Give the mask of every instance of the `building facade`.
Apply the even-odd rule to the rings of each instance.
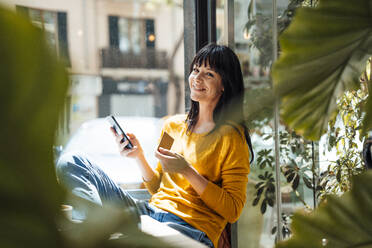
[[[23,0],[2,0],[1,3],[18,12],[23,14],[44,31],[47,40],[52,49],[65,63],[70,76],[71,86],[67,99],[63,122],[64,130],[69,134],[73,133],[85,120],[111,115],[162,117],[166,115],[184,111],[183,91],[184,87],[183,77],[184,73],[183,50],[183,10],[181,5],[157,1],[129,0],[35,0],[31,1]],[[182,95],[178,100],[175,96],[175,85],[182,89]],[[170,82],[170,71],[174,77],[178,82]],[[176,101],[180,101],[179,108],[174,110]],[[176,43],[182,38],[181,44]]]

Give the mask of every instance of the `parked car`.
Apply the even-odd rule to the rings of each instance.
[[[122,157],[119,152],[115,139],[110,130],[110,124],[104,117],[84,122],[69,140],[66,146],[62,149],[62,153],[69,152],[82,152],[88,155],[106,173],[117,183],[127,188],[138,188],[142,182],[142,177],[139,169],[134,159]],[[157,161],[154,155],[157,144],[161,131],[163,120],[159,118],[147,117],[115,117],[125,132],[134,133],[140,142],[150,166],[156,167]]]

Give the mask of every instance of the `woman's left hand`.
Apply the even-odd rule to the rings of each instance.
[[[185,160],[183,156],[179,154],[166,149],[160,148],[155,152],[155,156],[159,159],[162,166],[164,172],[173,173],[178,173],[182,174],[184,173],[191,167],[189,163]]]

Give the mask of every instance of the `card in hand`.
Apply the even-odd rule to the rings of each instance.
[[[158,147],[158,150],[160,146],[161,147],[165,149],[170,150],[174,141],[174,140],[168,133],[164,132]]]

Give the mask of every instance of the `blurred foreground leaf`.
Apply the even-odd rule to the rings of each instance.
[[[328,120],[335,114],[337,97],[346,90],[358,87],[359,83],[359,77],[364,69],[368,58],[372,51],[372,29],[371,0],[319,0],[318,8],[301,8],[297,10],[295,17],[289,27],[280,37],[280,43],[282,50],[279,60],[275,63],[272,74],[276,93],[282,98],[281,106],[282,116],[287,124],[308,139],[317,140],[326,131]]]
[[[275,97],[272,89],[268,88],[258,88],[256,89],[252,89],[246,90],[245,94],[244,103],[244,111],[245,119],[252,129],[256,126],[263,125],[259,122],[267,122],[272,119],[273,113],[273,108],[275,101]],[[256,125],[257,121],[261,125]]]
[[[40,30],[32,26],[29,22],[9,11],[0,8],[0,52],[1,56],[0,65],[0,113],[1,117],[0,130],[1,143],[0,156],[0,247],[59,247],[62,241],[61,236],[57,229],[55,220],[59,212],[59,205],[64,197],[64,193],[56,183],[52,149],[59,113],[63,105],[68,83],[67,76],[63,66],[51,54]]]
[[[63,218],[60,221],[58,225],[62,233],[64,239],[68,247],[151,247],[166,248],[171,246],[154,237],[140,231],[136,218],[130,210],[126,209],[120,209],[113,207],[107,206],[103,208],[73,195],[70,195],[68,201],[72,206],[78,206],[81,211],[83,208],[88,218],[82,223],[78,224],[70,222]],[[119,238],[111,239],[113,234]]]
[[[311,214],[307,214],[298,212],[294,214],[291,225],[293,234],[292,238],[287,241],[279,243],[276,247],[279,248],[299,248],[297,247],[308,248],[327,247],[331,248],[356,247],[372,247],[372,183],[372,170],[357,176],[353,179],[353,187],[351,191],[346,193],[342,197],[330,196],[324,204],[320,206]]]
[[[54,143],[59,114],[62,109],[68,85],[68,77],[63,65],[53,56],[46,43],[43,34],[27,20],[11,12],[0,7],[0,52],[1,56],[0,65],[0,113],[1,117],[0,132],[0,247],[4,248],[61,247],[168,247],[164,243],[155,238],[143,233],[138,229],[137,224],[125,210],[101,208],[97,206],[92,206],[80,199],[80,204],[85,205],[88,210],[88,218],[83,224],[75,224],[67,222],[60,211],[60,205],[66,200],[66,194],[57,182],[55,172],[53,153],[52,147]],[[110,235],[115,232],[123,233],[122,238],[115,240],[109,240]]]

